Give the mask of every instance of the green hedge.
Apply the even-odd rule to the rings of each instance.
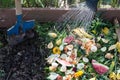
[[[59,7],[58,2],[60,0],[21,0],[22,2],[23,7],[43,7],[41,8],[48,7]],[[106,5],[107,4],[111,5],[113,7],[119,7],[120,5],[120,1],[118,0],[100,0],[99,3],[99,5],[102,4]],[[11,8],[15,6],[14,4],[14,0],[0,0],[0,8],[9,8],[7,7]],[[68,0],[68,4],[70,5],[75,3],[77,0],[72,0]],[[82,1],[81,2],[86,0],[78,0],[79,2]],[[64,1],[66,0],[62,0]]]

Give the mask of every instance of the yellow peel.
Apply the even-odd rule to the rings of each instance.
[[[77,29],[73,29],[72,32],[77,35],[81,38],[81,37],[85,37],[84,36],[79,30],[80,29],[75,28]]]
[[[108,49],[108,51],[110,51],[114,49],[116,49],[116,45],[111,45]]]
[[[62,39],[60,39],[56,41],[56,44],[59,45],[62,43]]]
[[[56,38],[57,36],[57,34],[52,32],[48,33],[49,36],[53,38]]]
[[[78,28],[81,33],[86,37],[89,38],[94,38],[92,36],[87,33],[84,29],[85,28]]]

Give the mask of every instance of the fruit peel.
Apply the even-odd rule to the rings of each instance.
[[[92,60],[92,63],[93,67],[97,73],[101,75],[106,73],[107,71],[108,73],[109,67],[107,67],[107,66],[97,62],[96,60]]]

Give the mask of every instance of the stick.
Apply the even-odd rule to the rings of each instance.
[[[115,27],[117,36],[118,38],[119,43],[120,41],[120,26],[117,18],[115,18],[114,21],[115,26],[116,28]]]

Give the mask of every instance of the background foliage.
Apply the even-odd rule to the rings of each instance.
[[[63,7],[63,8],[67,7],[72,4],[79,4],[77,3],[81,2],[85,0],[22,0],[23,7],[40,7],[44,8],[45,7]],[[120,0],[100,0],[99,5],[100,8],[102,4],[102,8],[104,4],[104,6],[109,5],[113,7],[120,7]],[[0,6],[1,8],[5,8],[9,7],[10,8],[14,7],[14,0],[0,0]]]

